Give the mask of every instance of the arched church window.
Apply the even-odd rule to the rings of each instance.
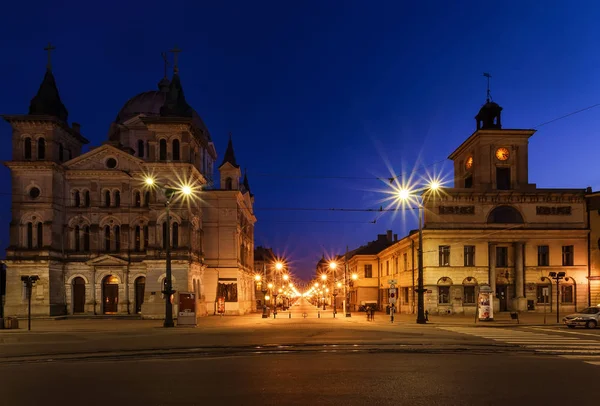
[[[120,251],[120,238],[121,240],[120,226],[115,226],[114,230],[115,238],[115,249],[116,251]]]
[[[108,191],[105,191],[105,205],[106,207],[110,207],[111,200],[110,191],[106,190]]]
[[[159,160],[164,161],[167,159],[167,143],[165,139],[161,139],[159,143]]]
[[[45,159],[45,145],[46,147],[45,139],[43,138],[39,138],[38,141],[38,159]]]
[[[64,148],[62,143],[60,143],[58,144],[59,148],[59,161],[61,161],[61,163],[64,159]]]
[[[166,249],[167,247],[167,226],[166,222],[163,222],[162,227],[162,243],[163,249]]]
[[[108,225],[104,227],[104,233],[105,251],[110,251],[110,228]]]
[[[173,248],[177,248],[178,247],[179,227],[178,223],[173,223],[172,226],[172,238],[171,245]]]
[[[134,236],[134,250],[139,252],[141,249],[141,229],[139,225],[135,227]]]
[[[149,228],[147,225],[143,227],[143,229],[144,249],[147,249],[149,245]]]
[[[232,177],[231,179],[230,177],[226,179],[226,190],[232,190]]]
[[[487,221],[489,223],[507,223],[520,224],[524,222],[522,215],[514,207],[510,206],[500,206],[493,209],[489,215]]]
[[[175,139],[172,143],[172,147],[173,151],[172,150],[173,160],[180,160],[180,144],[179,140]]]
[[[144,204],[147,208],[149,206],[150,200],[150,195],[151,197],[150,191],[147,191],[145,194]]]
[[[84,205],[85,207],[89,207],[90,205],[90,193],[89,191],[85,191],[84,198]]]
[[[78,225],[77,224],[74,228],[74,248],[76,252],[80,251],[80,229]]]
[[[33,223],[29,222],[28,224],[27,222],[27,229],[26,233],[27,243],[27,247],[28,249],[32,249],[33,247]]]
[[[135,207],[141,207],[141,193],[138,191],[136,191],[135,194],[134,203]]]
[[[120,207],[120,191],[116,190],[118,191],[115,191],[115,207]]]
[[[81,202],[80,192],[79,191],[75,191],[74,196],[74,205],[75,207],[79,207]]]
[[[144,141],[142,140],[138,140],[138,157],[139,157],[143,158],[145,155],[144,146]]]
[[[41,249],[43,245],[43,225],[40,221],[37,225],[37,245],[38,249]]]
[[[27,159],[31,159],[32,157],[32,145],[31,138],[26,138],[24,141],[24,158]]]
[[[89,226],[85,226],[83,230],[84,235],[83,236],[83,247],[84,251],[89,251],[90,249],[90,228]]]

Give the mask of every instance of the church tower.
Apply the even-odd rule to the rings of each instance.
[[[488,94],[486,102],[475,117],[476,121],[476,131],[454,151],[449,157],[454,163],[454,187],[481,191],[494,190],[529,190],[536,187],[529,184],[528,175],[528,140],[536,131],[532,129],[503,129],[501,122],[502,107],[491,100],[488,83]]]
[[[241,173],[240,166],[237,164],[234,152],[231,135],[230,133],[228,144],[222,164],[219,166],[221,189],[226,190],[240,190],[240,183]]]

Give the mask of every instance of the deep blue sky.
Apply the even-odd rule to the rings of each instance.
[[[267,245],[290,260],[296,275],[309,276],[323,252],[331,254],[362,244],[391,228],[401,236],[415,226],[414,216],[383,215],[376,224],[368,223],[377,216],[372,213],[352,213],[263,210],[267,208],[379,208],[386,184],[376,180],[350,178],[378,177],[418,169],[446,158],[475,128],[474,116],[485,101],[486,82],[481,73],[492,73],[492,97],[503,106],[504,128],[528,128],[600,102],[599,5],[594,1],[512,1],[500,2],[460,1],[460,8],[445,1],[318,1],[277,1],[181,2],[135,1],[73,2],[10,2],[4,5],[0,21],[0,114],[25,114],[45,72],[46,56],[42,49],[49,40],[57,47],[53,59],[54,73],[71,121],[81,122],[84,135],[96,146],[106,139],[109,126],[124,102],[139,92],[154,89],[162,76],[161,51],[180,46],[180,73],[188,102],[200,113],[212,133],[221,162],[228,135],[232,131],[237,161],[248,170],[251,187],[256,199],[256,245]],[[544,187],[600,188],[597,154],[600,107],[540,127],[530,144],[530,181]],[[8,245],[10,195],[0,194],[0,246]],[[10,126],[2,121],[0,159],[10,160]],[[0,189],[10,191],[9,170],[0,169]],[[429,167],[449,174],[451,165]]]

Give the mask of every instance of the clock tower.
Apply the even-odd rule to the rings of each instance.
[[[536,131],[532,129],[502,129],[501,118],[502,107],[488,99],[476,116],[476,131],[454,151],[449,157],[454,163],[454,187],[458,189],[472,189],[480,191],[497,190],[524,190],[535,189],[535,185],[528,183],[528,140]]]

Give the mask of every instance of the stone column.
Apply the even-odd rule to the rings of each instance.
[[[489,262],[489,282],[492,293],[493,301],[493,308],[494,312],[499,311],[499,300],[496,296],[496,243],[490,243],[489,246],[488,260]]]
[[[520,311],[526,311],[526,299],[524,296],[524,271],[523,250],[524,244],[521,242],[514,243],[515,257],[515,288],[516,292],[514,301],[513,305],[513,309]]]

